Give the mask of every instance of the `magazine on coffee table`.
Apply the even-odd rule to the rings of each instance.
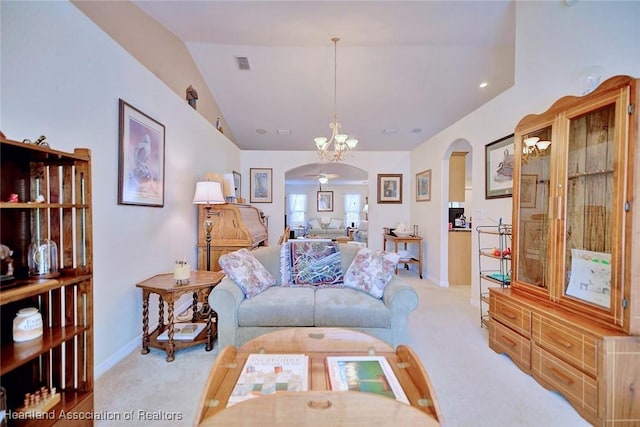
[[[174,331],[173,340],[180,340],[193,341],[200,333],[206,327],[206,323],[174,323]],[[162,333],[158,335],[157,339],[160,341],[166,341],[169,339],[168,334],[168,327]]]
[[[307,391],[309,386],[308,381],[308,356],[304,354],[250,354],[245,363],[243,369],[229,398],[228,406],[263,395],[267,395],[285,391],[291,392],[296,391]]]
[[[326,359],[331,390],[336,391],[358,391],[372,393],[387,397],[394,398],[401,402],[409,404],[407,397],[386,358],[382,356],[328,356]]]

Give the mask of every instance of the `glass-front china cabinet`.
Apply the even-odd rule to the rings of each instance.
[[[616,76],[607,80],[591,93],[581,97],[569,96],[558,99],[545,113],[525,115],[515,128],[514,139],[512,275],[510,288],[489,288],[489,346],[497,352],[507,354],[521,370],[531,375],[542,385],[563,395],[586,420],[597,426],[635,425],[640,418],[640,407],[636,390],[640,380],[640,233],[640,202],[638,184],[640,177],[640,138],[638,134],[638,80],[627,76]]]
[[[514,235],[515,258],[514,269],[514,287],[560,304],[568,309],[617,326],[629,332],[630,263],[631,243],[628,233],[631,229],[630,204],[632,200],[632,160],[633,139],[629,137],[630,129],[631,87],[623,77],[608,82],[609,90],[602,89],[579,102],[574,98],[562,99],[545,114],[528,116],[520,122],[515,134],[516,151],[520,158],[515,167],[514,182],[514,221],[517,231]]]

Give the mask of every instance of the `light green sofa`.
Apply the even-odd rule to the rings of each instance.
[[[408,341],[407,325],[410,312],[418,306],[418,296],[414,289],[398,276],[393,276],[387,285],[381,300],[363,292],[349,288],[320,288],[288,287],[280,286],[280,246],[259,247],[252,253],[276,279],[277,284],[252,298],[247,300],[242,290],[229,277],[225,277],[209,294],[209,304],[217,314],[217,337],[219,350],[229,345],[239,346],[256,337],[269,332],[290,327],[339,327],[357,330],[374,336],[395,347]],[[344,273],[360,248],[354,245],[339,244]]]

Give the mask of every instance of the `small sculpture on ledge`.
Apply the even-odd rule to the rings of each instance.
[[[192,85],[189,85],[186,90],[186,101],[187,99],[189,105],[195,110],[196,108],[196,102],[198,98],[198,96],[197,92],[193,87]]]

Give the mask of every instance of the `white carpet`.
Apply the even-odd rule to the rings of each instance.
[[[444,417],[444,425],[451,427],[510,427],[514,426],[547,427],[589,426],[560,395],[542,388],[529,376],[523,373],[505,356],[497,354],[488,347],[488,330],[480,328],[478,308],[470,304],[470,288],[463,286],[440,288],[425,280],[419,280],[413,272],[398,271],[419,292],[420,306],[410,316],[410,345],[420,357],[434,386]],[[98,427],[129,425],[136,426],[172,427],[192,425],[194,413],[210,368],[217,353],[217,346],[210,352],[205,352],[203,345],[178,351],[174,362],[166,363],[164,351],[153,349],[145,356],[137,350],[96,380],[95,407],[97,415],[120,419],[95,421]]]

